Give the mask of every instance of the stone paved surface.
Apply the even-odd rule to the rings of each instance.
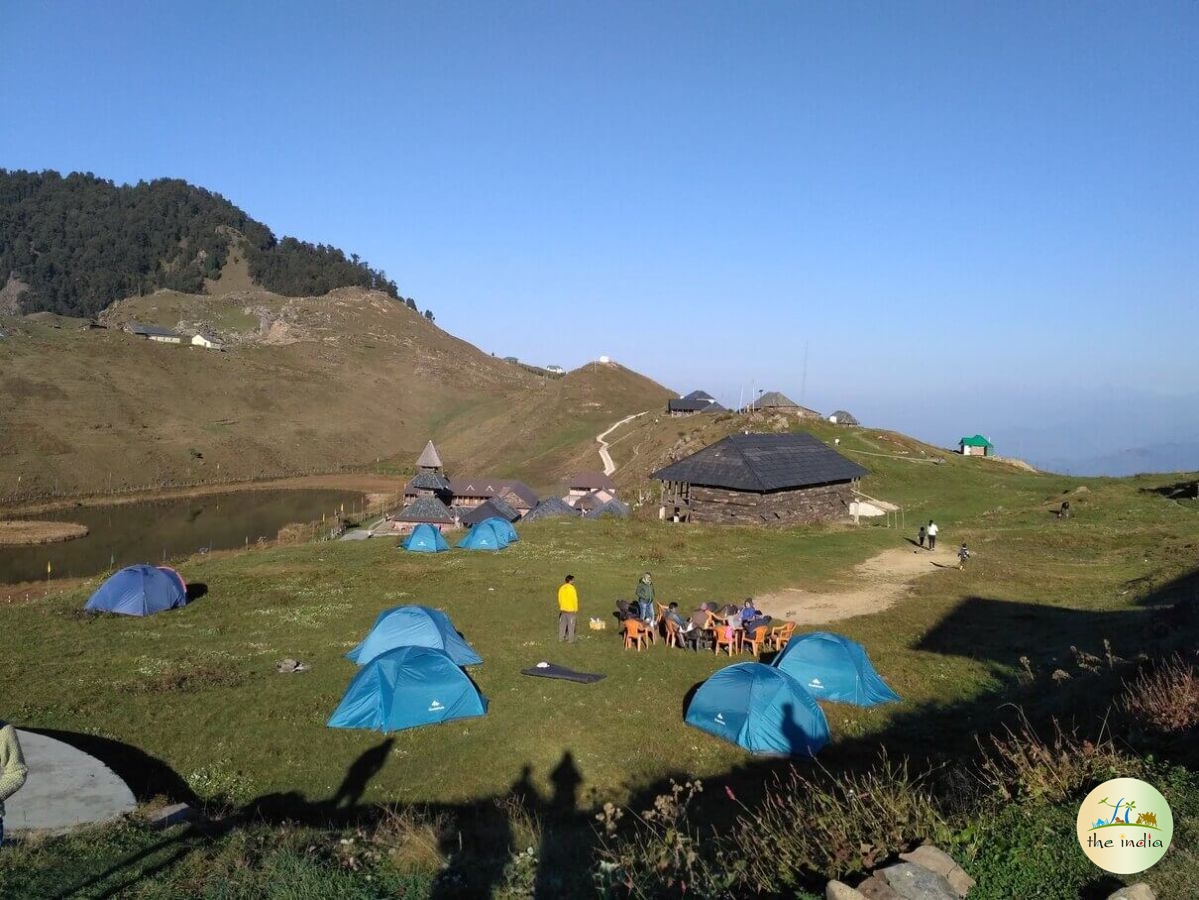
[[[5,803],[4,825],[6,832],[37,831],[59,832],[81,825],[104,822],[135,810],[136,802],[132,793],[122,780],[97,759],[58,740],[18,729],[17,733],[29,772],[26,784]]]

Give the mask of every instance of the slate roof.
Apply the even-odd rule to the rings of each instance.
[[[507,521],[512,522],[520,518],[520,514],[502,500],[498,498],[491,498],[478,506],[460,511],[460,519],[463,524],[473,525],[493,517],[499,517]]]
[[[630,506],[617,499],[613,499],[587,514],[586,518],[612,517],[627,518],[630,514]]]
[[[788,434],[734,434],[652,474],[658,480],[687,482],[696,485],[759,493],[847,481],[868,474],[868,470],[850,460],[808,433]]]
[[[726,410],[723,406],[711,399],[685,397],[677,399],[668,400],[668,412],[720,412]]]
[[[454,520],[453,516],[445,504],[435,497],[422,496],[417,498],[405,507],[394,517],[395,521],[438,524],[453,524]]]
[[[158,326],[152,325],[143,325],[132,322],[129,329],[131,334],[149,337],[153,336],[160,337],[167,337],[182,338],[182,336],[172,330]]]
[[[427,470],[418,472],[408,483],[405,489],[407,494],[416,489],[430,490],[436,492],[449,492],[451,489],[449,480],[439,473]]]
[[[579,497],[574,501],[574,508],[580,511],[591,512],[597,510],[604,505],[607,501],[598,496],[598,492],[593,492]]]
[[[442,468],[442,461],[433,443],[430,439],[417,461],[417,466],[423,468]]]
[[[567,479],[567,483],[570,488],[592,490],[602,489],[614,492],[616,488],[614,481],[608,476],[600,472],[582,472],[572,475]]]
[[[761,395],[753,405],[758,409],[773,408],[799,408],[799,405],[780,392],[775,391],[771,391]]]
[[[977,434],[971,437],[962,437],[959,443],[966,446],[972,446],[988,448],[993,448],[993,444],[980,434]]]
[[[523,517],[522,522],[558,517],[578,517],[578,512],[560,498],[552,497],[541,501]]]
[[[449,478],[449,488],[455,497],[492,498],[503,498],[507,504],[530,509],[536,505],[539,499],[537,493],[523,482],[511,479],[496,479],[465,477]]]
[[[502,487],[498,493],[501,498],[514,505],[514,499],[530,509],[538,503],[539,498],[537,493],[525,483],[517,480],[505,480]]]

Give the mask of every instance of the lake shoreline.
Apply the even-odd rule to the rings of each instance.
[[[400,497],[407,481],[405,477],[363,473],[335,473],[322,475],[294,476],[254,481],[217,483],[123,494],[87,495],[51,500],[0,506],[0,514],[6,517],[32,515],[74,508],[90,508],[116,506],[160,500],[170,500],[264,490],[328,489],[358,492],[366,495],[367,502],[373,505],[391,496]]]

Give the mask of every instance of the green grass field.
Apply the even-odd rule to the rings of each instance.
[[[80,614],[91,585],[49,599],[0,607],[0,709],[18,725],[103,738],[110,754],[151,762],[138,789],[145,795],[181,783],[201,800],[244,809],[268,806],[304,816],[335,795],[355,762],[386,739],[374,732],[331,730],[323,726],[356,669],[342,655],[366,633],[379,610],[413,602],[443,608],[485,660],[469,672],[491,704],[486,717],[391,734],[381,769],[367,781],[361,802],[467,809],[510,795],[516,787],[550,801],[568,791],[580,810],[593,812],[606,801],[642,804],[673,777],[694,776],[734,786],[743,800],[784,764],[758,760],[682,723],[682,706],[688,691],[729,660],[655,646],[642,653],[623,650],[609,615],[617,598],[629,597],[639,572],[653,570],[660,599],[689,608],[701,600],[726,601],[790,586],[827,591],[854,586],[853,564],[907,542],[918,520],[936,516],[947,546],[966,539],[977,554],[965,571],[934,568],[893,608],[830,627],[865,644],[877,668],[905,702],[869,710],[826,703],[833,740],[819,761],[831,774],[863,765],[882,751],[918,764],[958,763],[977,749],[976,738],[1010,720],[1015,704],[1042,721],[1054,714],[1087,730],[1100,724],[1083,691],[1047,678],[1056,669],[1075,672],[1075,651],[1132,659],[1146,646],[1194,639],[1163,632],[1154,607],[1194,595],[1199,510],[1153,491],[1176,477],[1084,480],[1022,472],[958,458],[937,466],[877,457],[867,492],[905,505],[907,532],[875,525],[770,531],[627,521],[554,521],[521,527],[522,541],[499,553],[406,554],[388,540],[304,545],[194,558],[180,567],[187,580],[207,585],[208,594],[187,608],[143,620]],[[609,620],[607,632],[584,630],[574,647],[556,643],[555,589],[566,572],[576,574],[582,600],[581,625],[592,614]],[[523,677],[518,671],[543,659],[608,676],[592,686]],[[276,675],[275,663],[288,656],[312,665],[304,675]],[[1074,517],[1060,522],[1049,513],[1069,490]],[[564,787],[560,777],[567,759],[578,779]]]

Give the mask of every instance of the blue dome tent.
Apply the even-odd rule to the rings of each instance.
[[[438,529],[427,523],[421,523],[416,526],[412,532],[400,545],[403,549],[414,552],[431,553],[449,550],[449,546]]]
[[[509,543],[521,540],[513,524],[509,521],[497,516],[493,516],[478,524],[483,525],[490,525],[501,536]]]
[[[383,653],[405,646],[420,646],[444,651],[457,666],[481,664],[482,660],[475,650],[457,632],[448,616],[442,611],[420,605],[411,605],[392,608],[380,613],[365,639],[345,655],[359,665],[364,665]]]
[[[474,526],[457,544],[458,548],[473,550],[484,550],[497,551],[506,547],[509,543],[505,536],[499,532],[491,525],[485,522]]]
[[[137,616],[146,616],[168,609],[184,606],[187,602],[186,584],[180,575],[172,569],[165,567],[156,567],[142,564],[124,568],[107,579],[86,603],[84,610],[98,612],[102,611]]]
[[[814,757],[829,741],[829,730],[823,711],[801,685],[785,673],[760,663],[744,662],[725,667],[714,674],[697,690],[685,715],[685,722],[738,745],[756,754],[801,757]]]
[[[353,678],[337,708],[327,722],[328,727],[378,730],[388,732],[486,714],[487,703],[466,675],[444,651],[430,648],[408,646],[392,650],[371,660]]]
[[[773,662],[774,667],[791,675],[817,699],[841,702],[864,706],[897,701],[901,699],[884,681],[873,668],[862,645],[838,634],[821,632],[793,636]]]

